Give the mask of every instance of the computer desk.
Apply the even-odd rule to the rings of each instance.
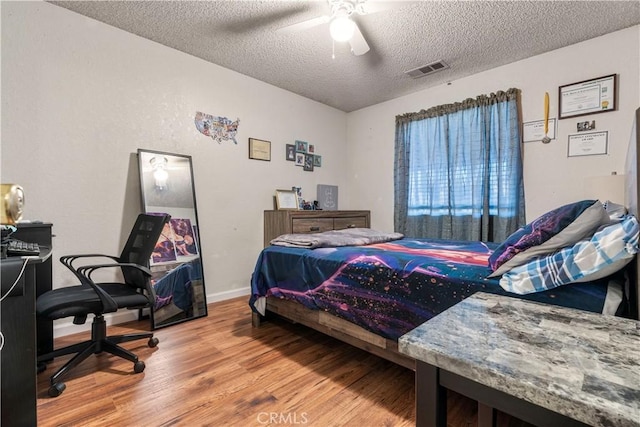
[[[0,260],[1,274],[0,329],[2,333],[2,347],[0,351],[1,413],[0,425],[4,426],[37,426],[37,355],[53,351],[53,323],[36,319],[35,302],[39,295],[51,289],[52,285],[52,225],[47,223],[18,224],[18,229],[11,237],[28,242],[34,242],[40,245],[40,256],[27,259],[20,257],[8,257]]]

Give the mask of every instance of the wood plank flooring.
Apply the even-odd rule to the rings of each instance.
[[[66,391],[56,399],[48,397],[49,376],[71,356],[62,357],[49,364],[48,369],[38,375],[38,426],[356,426],[415,426],[414,405],[414,376],[413,372],[300,325],[295,325],[276,318],[257,328],[251,327],[251,315],[246,296],[209,305],[209,316],[158,330],[155,334],[161,343],[155,348],[148,348],[145,340],[123,344],[146,362],[146,371],[134,375],[132,363],[108,354],[93,355],[66,378]],[[452,392],[449,399],[449,427],[465,427],[477,425],[476,403]],[[110,326],[107,332],[114,334],[148,330],[148,322],[135,322],[124,325]],[[88,332],[56,339],[56,348],[88,338]],[[521,422],[500,414],[499,426],[523,426]]]

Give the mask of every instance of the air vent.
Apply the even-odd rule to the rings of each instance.
[[[447,64],[442,61],[438,61],[424,66],[422,66],[412,70],[407,71],[404,73],[413,78],[417,78],[442,70],[449,68]]]

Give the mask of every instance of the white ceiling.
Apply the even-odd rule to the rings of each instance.
[[[392,7],[382,12],[356,17],[356,21],[372,50],[363,56],[352,56],[348,44],[335,44],[335,59],[332,59],[332,41],[326,24],[294,34],[275,33],[278,28],[330,13],[329,4],[325,1],[49,1],[55,4],[167,46],[347,112],[352,111],[595,37],[640,23],[640,1],[406,1],[380,2]],[[439,60],[446,62],[451,68],[417,79],[410,78],[404,72]],[[496,82],[496,90],[505,89],[505,82]]]

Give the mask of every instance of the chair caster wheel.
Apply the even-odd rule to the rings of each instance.
[[[146,367],[144,362],[140,361],[138,361],[134,363],[134,372],[136,373],[140,373],[144,371],[145,367]]]
[[[159,341],[157,338],[153,337],[151,338],[150,338],[148,342],[148,346],[152,348],[156,347],[158,345]]]
[[[48,390],[48,395],[51,397],[57,397],[62,394],[62,392],[66,389],[66,385],[63,383],[58,383],[51,385],[49,389]]]

